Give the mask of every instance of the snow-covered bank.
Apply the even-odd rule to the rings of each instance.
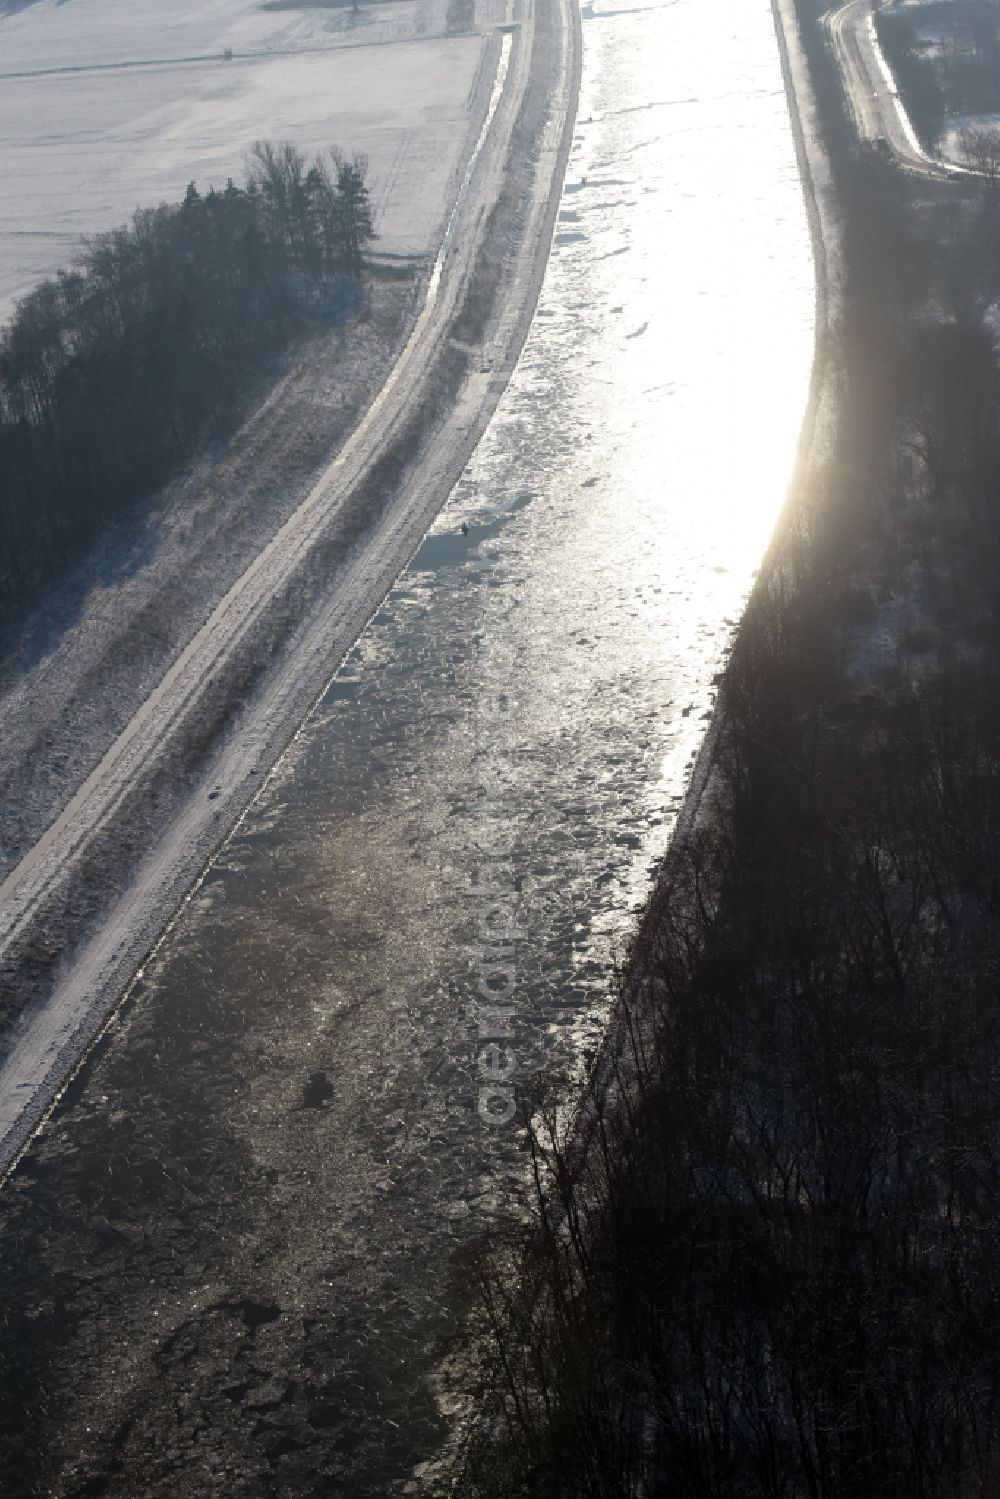
[[[817,281],[817,331],[827,327],[837,304],[841,239],[841,224],[830,164],[822,139],[822,128],[793,0],[771,0],[792,130],[806,209],[810,224]],[[817,372],[821,363],[822,350],[817,347]],[[803,435],[808,435],[809,421],[808,416]]]
[[[0,1163],[10,1164],[211,851],[241,811],[424,533],[490,417],[527,331],[544,268],[571,132],[579,60],[578,17],[565,6],[524,11],[509,41],[509,62],[494,119],[452,225],[435,300],[387,391],[271,547],[251,566],[123,733],[32,858],[17,867],[0,892],[9,967],[22,968],[38,951],[32,935],[54,933],[60,946],[81,931],[76,910],[113,870],[136,869],[127,889],[59,973],[46,1003],[23,1020],[0,1077]],[[352,530],[375,512],[375,525],[351,542]],[[177,789],[198,770],[195,792],[182,797]],[[214,730],[228,720],[228,732],[220,742]]]

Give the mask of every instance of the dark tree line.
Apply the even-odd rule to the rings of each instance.
[[[990,1499],[1000,1493],[1000,434],[1000,357],[980,315],[993,295],[980,237],[998,238],[995,202],[941,201],[947,244],[926,200],[918,218],[901,182],[875,152],[847,160],[842,132],[835,158],[846,232],[844,317],[829,347],[841,406],[834,448],[790,517],[747,611],[725,675],[710,816],[673,853],[617,985],[619,1044],[581,1091],[581,1134],[565,1135],[566,1101],[542,1092],[526,1101],[524,1130],[535,1189],[532,1214],[480,1248],[471,1267],[497,1352],[490,1423],[480,1432],[462,1490],[479,1499],[801,1499]],[[895,606],[913,613],[887,660],[866,660]]]
[[[245,180],[201,195],[192,183],[182,203],[137,211],[129,224],[95,237],[72,268],[38,286],[18,304],[13,320],[0,332],[0,619],[10,619],[27,598],[80,557],[101,531],[226,423],[261,360],[330,305],[331,288],[359,277],[365,246],[374,238],[363,160],[332,152],[310,164],[293,145],[258,142],[249,155]]]

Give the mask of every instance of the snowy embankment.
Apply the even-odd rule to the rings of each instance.
[[[10,1049],[0,1072],[0,1169],[11,1164],[205,862],[249,800],[412,552],[454,483],[499,399],[530,322],[548,250],[570,138],[579,66],[578,16],[567,0],[557,7],[516,6],[516,26],[490,39],[493,94],[412,334],[369,411],[303,501],[211,612],[47,831],[0,885],[0,959],[9,983],[32,973],[38,994],[7,1037]]]

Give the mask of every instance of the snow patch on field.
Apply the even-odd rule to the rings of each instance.
[[[136,207],[178,198],[191,179],[220,186],[239,171],[248,145],[261,136],[292,139],[308,152],[336,143],[367,154],[382,250],[421,255],[436,245],[460,160],[469,146],[469,102],[499,0],[478,0],[478,9],[462,11],[445,0],[409,0],[352,7],[266,10],[249,0],[182,0],[168,6],[157,0],[37,0],[17,11],[0,12],[0,319],[6,319],[16,298],[71,259],[83,237],[124,221]]]

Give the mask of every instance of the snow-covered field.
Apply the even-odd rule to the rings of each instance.
[[[0,0],[0,321],[8,316],[15,298],[70,260],[82,237],[124,221],[135,207],[179,197],[190,180],[222,186],[239,169],[248,146],[259,137],[291,139],[310,152],[334,143],[367,154],[382,250],[423,254],[437,242],[455,171],[470,142],[468,102],[483,55],[486,33],[506,12],[505,0],[392,0],[376,3],[271,8],[244,0]]]

